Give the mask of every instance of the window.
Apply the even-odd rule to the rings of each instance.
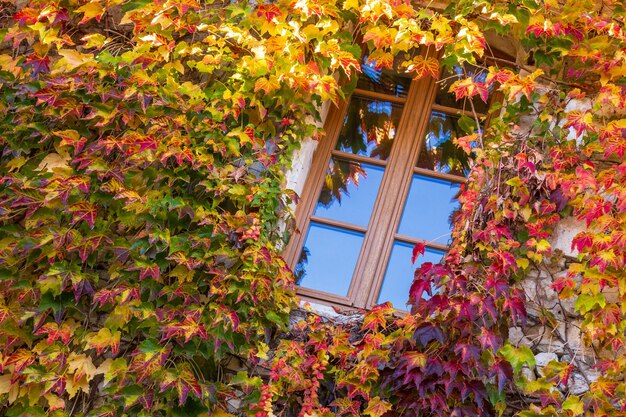
[[[297,233],[292,237],[284,256],[295,272],[301,296],[315,301],[353,307],[368,308],[380,302],[391,301],[397,309],[405,309],[415,266],[411,264],[412,247],[418,242],[426,243],[426,253],[417,262],[438,262],[445,253],[450,236],[452,213],[458,205],[455,198],[469,168],[468,156],[453,144],[453,140],[477,129],[473,114],[447,92],[451,83],[462,75],[463,69],[443,73],[437,83],[429,77],[418,80],[399,74],[376,70],[372,65],[364,65],[357,87],[350,99],[331,111],[326,122],[326,136],[318,145],[300,203],[296,211]],[[476,111],[486,112],[487,108],[482,102],[474,101]]]

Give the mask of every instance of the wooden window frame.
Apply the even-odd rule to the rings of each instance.
[[[296,209],[296,229],[282,255],[293,271],[297,265],[311,221],[365,234],[364,239],[346,297],[300,286],[296,292],[304,299],[323,304],[352,308],[368,309],[376,304],[383,282],[394,242],[399,241],[411,244],[422,243],[428,248],[447,252],[447,245],[422,240],[397,233],[414,174],[440,179],[456,183],[465,183],[465,177],[416,167],[432,111],[437,111],[450,115],[475,115],[470,111],[434,104],[437,91],[436,81],[431,76],[411,81],[406,98],[356,88],[351,96],[330,109],[324,127],[326,135],[319,143],[314,153],[310,170],[306,180],[300,201]],[[384,167],[384,172],[367,227],[313,216],[331,157]],[[335,149],[352,96],[403,104],[401,119],[397,128],[390,154],[386,160],[381,160],[340,151]],[[487,117],[479,112],[478,117]],[[395,308],[404,309],[400,305]]]

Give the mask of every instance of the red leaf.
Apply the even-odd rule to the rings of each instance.
[[[593,244],[593,234],[586,232],[582,232],[577,234],[572,241],[571,245],[571,249],[580,252],[584,252],[584,248],[591,248]]]
[[[553,283],[549,287],[558,293],[561,293],[565,288],[572,289],[574,288],[576,284],[572,279],[564,277],[560,277],[555,279]]]
[[[387,324],[386,316],[393,314],[394,310],[390,302],[385,302],[385,303],[374,306],[370,311],[366,313],[363,319],[363,329],[366,330],[377,331],[381,328],[385,328]]]
[[[279,17],[283,14],[276,5],[272,4],[263,4],[257,8],[257,17],[263,17],[268,21],[266,22],[271,22],[275,18]]]
[[[485,289],[489,290],[494,288],[495,292],[495,296],[497,297],[502,294],[504,295],[508,292],[509,286],[507,281],[503,279],[496,276],[490,275],[485,281]]]
[[[496,351],[500,348],[500,342],[499,338],[496,334],[485,328],[482,328],[481,333],[479,340],[481,344],[482,349],[485,350],[488,348],[491,350]]]
[[[239,326],[239,318],[235,311],[233,310],[232,309],[229,313],[229,316],[231,321],[233,325],[233,330],[236,332]]]
[[[571,374],[574,368],[573,364],[569,364],[564,367],[559,373],[558,378],[559,376],[559,382],[564,385],[567,385],[568,382]]]
[[[48,335],[46,343],[50,344],[60,338],[64,344],[67,344],[71,338],[72,334],[70,327],[64,324],[60,327],[55,323],[46,323],[33,334],[37,335],[46,334]]]
[[[179,367],[177,375],[169,375],[160,383],[160,391],[162,392],[169,388],[175,387],[178,394],[179,402],[179,406],[181,406],[185,403],[190,392],[198,398],[202,398],[202,388],[189,368],[183,365]]]
[[[512,378],[513,374],[513,370],[511,365],[507,361],[499,359],[495,362],[490,370],[494,373],[497,380],[498,387],[498,391],[502,392],[507,384]]]
[[[484,82],[476,82],[473,78],[469,77],[468,78],[462,79],[455,82],[451,85],[449,91],[455,94],[457,100],[459,100],[466,97],[470,98],[478,94],[483,102],[487,103],[489,95],[488,88]]]
[[[371,28],[364,34],[363,38],[363,42],[372,41],[377,49],[382,49],[383,47],[392,45],[394,41],[393,37],[388,29],[375,26],[376,27]]]
[[[543,34],[549,37],[554,35],[554,31],[552,27],[552,23],[548,21],[543,22],[535,23],[528,26],[526,30],[526,34],[533,34],[536,38],[540,38]]]
[[[469,343],[465,342],[466,343],[457,343],[453,350],[457,354],[461,353],[461,361],[464,362],[473,361],[477,361],[480,355],[480,351],[479,347]]]
[[[36,24],[39,18],[39,13],[35,10],[31,8],[24,8],[18,12],[13,15],[13,19],[17,20],[19,26],[28,25]]]
[[[147,149],[157,150],[157,143],[153,136],[145,136],[135,141],[134,144],[139,146],[138,152],[141,152]]]
[[[74,214],[74,223],[82,220],[87,222],[87,223],[92,230],[94,228],[97,212],[96,207],[90,203],[84,202],[74,204],[69,207],[69,211]]]
[[[525,308],[525,304],[523,300],[523,295],[518,290],[518,294],[509,298],[505,300],[503,307],[505,311],[507,310],[511,312],[511,316],[515,322],[519,322],[523,324],[526,322],[527,313]]]
[[[145,263],[139,263],[135,266],[128,268],[129,271],[140,271],[139,280],[141,281],[147,277],[152,277],[157,282],[160,278],[160,269],[158,265],[154,264],[149,264]]]
[[[36,53],[34,53],[26,57],[25,64],[32,68],[33,75],[37,75],[41,73],[47,74],[50,70],[50,60],[48,56],[43,56],[43,57]]]
[[[408,352],[402,355],[400,361],[406,368],[405,372],[409,373],[408,372],[415,368],[424,368],[426,364],[427,360],[427,355],[423,353],[414,351],[415,352]]]
[[[416,278],[413,282],[410,288],[409,293],[409,301],[411,304],[415,304],[419,302],[422,298],[425,291],[429,296],[433,296],[432,295],[431,281],[424,279]]]
[[[162,340],[168,339],[174,337],[183,337],[186,344],[192,337],[197,336],[205,340],[208,338],[206,327],[204,323],[200,323],[192,317],[188,315],[182,323],[176,323],[165,326],[162,330],[163,334]]]
[[[423,255],[425,251],[425,247],[424,243],[420,242],[415,244],[413,248],[411,262],[414,264],[418,256]]]

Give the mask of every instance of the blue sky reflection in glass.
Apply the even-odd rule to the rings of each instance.
[[[398,309],[406,309],[406,304],[408,301],[409,290],[413,281],[414,273],[417,267],[426,262],[436,263],[440,262],[444,254],[443,251],[430,248],[425,249],[424,255],[418,257],[415,264],[411,264],[412,250],[415,245],[395,240],[377,303],[389,301]],[[429,297],[426,293],[422,298],[426,299]]]
[[[449,181],[415,174],[412,180],[408,196],[398,230],[399,234],[413,237],[427,241],[445,244],[449,241],[451,228],[450,216],[459,206],[456,196],[459,191],[460,185]]]
[[[345,161],[332,158],[317,205],[313,215],[363,226],[368,225],[384,171],[382,167],[350,161]]]
[[[298,285],[317,290],[340,295],[347,295],[351,280],[363,241],[364,234],[322,224],[311,222],[299,261],[294,271]]]

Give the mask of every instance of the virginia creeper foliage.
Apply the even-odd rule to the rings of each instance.
[[[465,416],[502,414],[510,398],[526,398],[517,411],[523,416],[625,415],[626,409],[625,303],[626,283],[626,161],[626,42],[624,5],[620,1],[456,0],[437,9],[402,0],[319,0],[239,2],[204,0],[19,0],[0,3],[0,410],[2,416],[186,416],[235,414],[261,416]],[[495,91],[499,96],[486,129],[457,141],[475,162],[455,217],[452,248],[442,265],[424,264],[417,272],[409,296],[415,305],[411,314],[398,318],[388,304],[379,305],[362,317],[337,323],[310,314],[289,326],[289,313],[296,303],[291,272],[279,255],[293,194],[285,190],[283,174],[300,140],[321,133],[314,126],[321,102],[340,100],[353,86],[363,59],[418,77],[437,77],[441,67],[475,63],[487,77],[464,77],[450,86],[458,99],[486,100]],[[531,271],[551,271],[563,258],[549,240],[559,220],[577,218],[584,227],[571,243],[577,257],[567,260],[567,272],[553,276],[552,286],[562,300],[574,300],[584,344],[593,352],[600,375],[582,395],[566,388],[578,362],[549,362],[535,381],[525,379],[521,371],[536,362],[531,348],[509,344],[507,330],[535,319],[551,327],[555,321],[548,311],[529,312],[521,284]],[[515,46],[513,59],[491,59],[487,38]]]

